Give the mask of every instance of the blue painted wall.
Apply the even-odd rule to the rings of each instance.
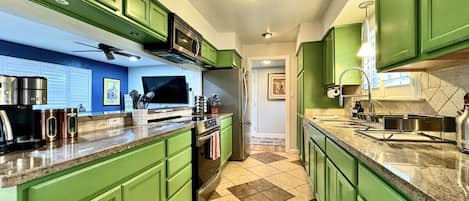
[[[75,56],[52,51],[16,43],[0,40],[0,55],[8,56],[44,62],[89,69],[92,70],[92,110],[95,112],[108,111],[121,110],[123,106],[103,106],[103,78],[112,78],[121,80],[121,105],[123,105],[122,94],[128,93],[128,68],[121,66],[100,62]]]

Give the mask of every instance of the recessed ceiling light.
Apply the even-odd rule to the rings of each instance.
[[[263,64],[268,65],[272,63],[270,60],[266,60],[262,61]]]
[[[135,62],[141,59],[140,58],[139,56],[130,56],[129,59],[129,61]]]
[[[69,2],[66,0],[55,0],[56,3],[67,6],[69,5]]]
[[[269,39],[273,36],[272,33],[268,32],[266,32],[262,34],[262,38],[263,37],[267,39]]]

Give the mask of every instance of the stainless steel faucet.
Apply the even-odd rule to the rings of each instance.
[[[368,85],[368,103],[369,101],[368,107],[371,117],[371,119],[375,119],[375,110],[371,94],[371,83],[369,78],[365,71],[362,68],[358,67],[352,67],[347,69],[340,74],[339,81],[339,102],[340,106],[344,106],[344,98],[347,97],[360,97],[364,95],[344,95],[343,92],[343,85],[342,80],[345,74],[351,71],[358,71],[362,73],[365,77]]]

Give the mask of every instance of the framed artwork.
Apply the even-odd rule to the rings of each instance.
[[[285,100],[286,94],[286,85],[285,74],[283,73],[269,73],[268,76],[268,99],[271,100]]]
[[[120,80],[116,79],[106,78],[104,78],[103,87],[103,105],[106,106],[113,106],[120,105]]]

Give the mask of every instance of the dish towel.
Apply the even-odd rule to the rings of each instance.
[[[221,132],[217,131],[213,134],[213,136],[211,140],[211,156],[212,160],[216,160],[221,157],[220,150],[220,133]]]

